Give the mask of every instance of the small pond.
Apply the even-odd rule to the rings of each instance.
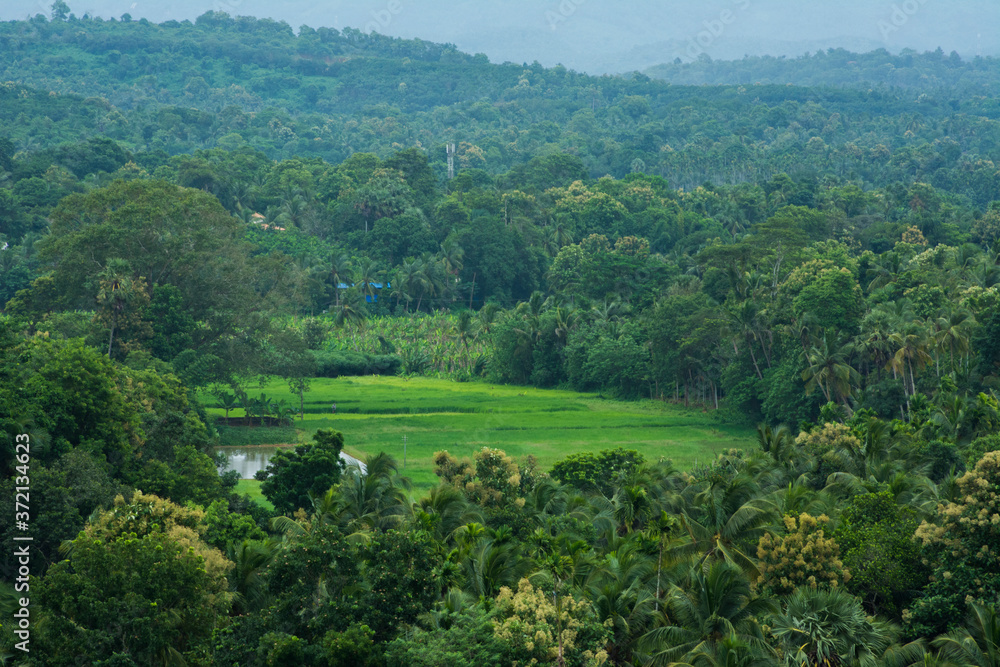
[[[253,479],[256,472],[263,469],[267,466],[270,459],[279,449],[288,449],[288,447],[266,446],[250,446],[246,447],[218,447],[215,451],[227,453],[228,457],[228,463],[222,471],[226,472],[234,470],[238,472],[241,479]],[[360,461],[342,452],[340,455],[347,465],[358,465],[364,473],[366,466]]]

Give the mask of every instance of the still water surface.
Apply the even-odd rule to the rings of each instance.
[[[241,479],[254,479],[254,474],[267,466],[270,459],[279,449],[288,449],[292,447],[262,446],[252,447],[217,447],[217,451],[226,453],[228,457],[228,464],[223,468],[223,472],[234,470],[238,472]],[[342,452],[340,455],[347,465],[358,465],[364,473],[366,466],[360,461]]]
[[[266,467],[270,458],[280,449],[277,447],[256,447],[218,447],[217,450],[228,454],[228,464],[222,471],[227,472],[233,470],[237,471],[242,479],[253,479],[256,472]]]

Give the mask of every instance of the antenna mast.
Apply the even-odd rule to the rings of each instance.
[[[448,143],[446,146],[448,169],[448,176],[449,180],[454,179],[455,175],[454,159],[456,152],[456,147],[454,143]]]

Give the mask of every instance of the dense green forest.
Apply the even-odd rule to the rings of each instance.
[[[714,61],[706,56],[687,63],[677,61],[655,66],[645,71],[649,76],[676,84],[699,85],[750,84],[793,84],[799,86],[812,86],[846,88],[895,88],[917,90],[929,95],[936,93],[952,101],[956,94],[964,96],[996,94],[998,81],[994,59],[978,57],[966,63],[955,51],[947,55],[940,49],[922,54],[908,49],[897,55],[881,49],[867,53],[855,53],[842,49],[832,49],[794,58],[763,56],[749,57],[736,61]]]
[[[937,54],[824,52],[810,57],[664,65],[644,75],[599,78],[537,65],[494,65],[445,45],[208,13],[193,23],[78,19],[59,1],[50,17],[0,24],[0,375],[1,538],[12,554],[23,510],[31,524],[30,565],[0,562],[0,662],[29,665],[853,665],[996,665],[1000,646],[1000,119],[998,62]],[[343,435],[322,429],[273,459],[260,478],[267,507],[235,492],[236,476],[218,473],[219,422],[197,398],[199,389],[262,430],[292,426],[297,409],[253,399],[253,388],[277,377],[302,399],[312,378],[395,374],[567,389],[677,403],[757,428],[757,447],[729,451],[688,471],[624,448],[576,453],[549,469],[486,447],[469,460],[435,454],[436,488],[415,494],[397,462],[383,453],[367,459],[367,472],[343,465]],[[31,654],[20,652],[13,615],[30,582]],[[31,485],[30,511],[17,508],[16,489]],[[456,144],[455,178],[448,178],[445,145]]]

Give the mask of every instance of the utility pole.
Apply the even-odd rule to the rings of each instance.
[[[449,180],[454,179],[455,175],[454,160],[456,152],[456,147],[454,143],[448,143],[446,146],[448,169],[448,176]]]
[[[407,437],[405,434],[403,437],[403,467],[405,470],[406,464],[406,453]]]

